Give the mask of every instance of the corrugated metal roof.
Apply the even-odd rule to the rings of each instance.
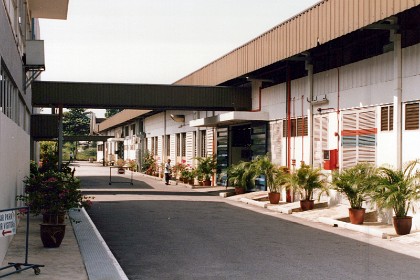
[[[101,132],[115,126],[120,125],[120,124],[134,119],[150,112],[152,111],[148,110],[137,110],[127,109],[123,111],[118,113],[98,124],[98,132]]]
[[[420,0],[324,0],[295,16],[287,20],[247,43],[187,76],[174,83],[181,85],[218,85],[229,80],[242,76],[264,67],[314,48],[319,44],[323,44],[379,21],[416,6],[420,5]]]
[[[71,82],[57,82],[35,81],[32,85],[32,101],[34,107],[57,107],[61,105],[66,108],[112,108],[135,109],[169,109],[192,110],[218,110],[222,111],[239,110],[251,110],[251,87],[245,87],[240,88],[230,87],[194,86],[164,85],[136,84],[81,83]]]

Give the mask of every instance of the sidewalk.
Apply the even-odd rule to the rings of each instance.
[[[66,235],[60,248],[48,249],[43,247],[39,235],[39,225],[41,221],[39,217],[30,217],[29,248],[28,263],[45,265],[38,276],[31,269],[9,276],[5,279],[31,279],[44,280],[89,279],[94,280],[115,279],[127,279],[124,273],[84,210],[69,213],[83,222],[71,225],[67,220]],[[312,211],[298,212],[299,203],[272,205],[265,201],[266,192],[258,192],[241,195],[229,196],[233,190],[228,190],[224,187],[196,187],[190,191],[212,194],[219,197],[220,201],[261,213],[348,237],[352,238],[420,259],[420,231],[415,231],[405,236],[397,236],[392,226],[372,222],[368,222],[363,225],[352,225],[346,222],[347,212],[347,207],[342,205],[328,208],[322,207],[326,204],[318,204],[318,208]],[[168,191],[168,186],[163,185],[162,179],[137,173],[133,174],[135,181],[144,181],[152,187],[146,190],[137,186],[118,184],[108,185],[109,169],[98,164],[77,163],[81,166],[76,167],[76,176],[87,176],[82,183],[92,191],[98,191],[96,201],[126,200],[153,199],[153,192],[161,192]],[[8,262],[24,262],[25,252],[25,218],[19,224],[18,231],[10,245],[2,266],[6,266]],[[173,191],[184,192],[192,187],[179,182],[177,186],[173,186]],[[0,271],[0,276],[11,271]],[[147,194],[138,195],[140,191],[147,192]],[[132,174],[126,174],[127,179]],[[177,199],[184,199],[180,195]]]
[[[281,216],[284,219],[290,219],[296,222],[301,223],[346,236],[348,236],[352,233],[361,234],[376,238],[375,245],[420,259],[420,230],[412,230],[410,234],[401,236],[397,235],[392,224],[387,224],[376,221],[376,216],[374,212],[367,212],[364,224],[360,225],[350,224],[348,216],[348,206],[340,204],[329,208],[326,201],[316,202],[314,210],[301,212],[299,202],[287,203],[281,203],[277,205],[273,205],[266,201],[267,196],[267,192],[255,192],[242,195],[237,195],[229,197],[226,199],[240,202],[269,210],[270,212],[288,214]],[[371,241],[375,239],[368,239]]]

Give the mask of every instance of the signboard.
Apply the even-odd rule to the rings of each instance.
[[[17,234],[16,233],[16,226],[15,211],[6,211],[4,212],[0,212],[0,237]]]

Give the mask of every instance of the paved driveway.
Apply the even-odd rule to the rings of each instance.
[[[139,188],[132,192],[130,188],[120,192],[116,189],[99,191],[98,200],[88,212],[100,232],[123,269],[130,279],[418,279],[420,272],[420,260],[327,232],[227,204],[219,197],[195,192],[179,186],[163,187],[163,182],[147,181],[137,182]]]

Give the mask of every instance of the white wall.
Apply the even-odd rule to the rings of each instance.
[[[23,179],[29,174],[30,152],[30,136],[2,113],[0,113],[0,194],[0,209],[12,208],[17,206],[15,201],[16,195],[23,193]],[[7,250],[8,244],[12,237],[4,237],[0,239],[0,260],[2,260]]]

